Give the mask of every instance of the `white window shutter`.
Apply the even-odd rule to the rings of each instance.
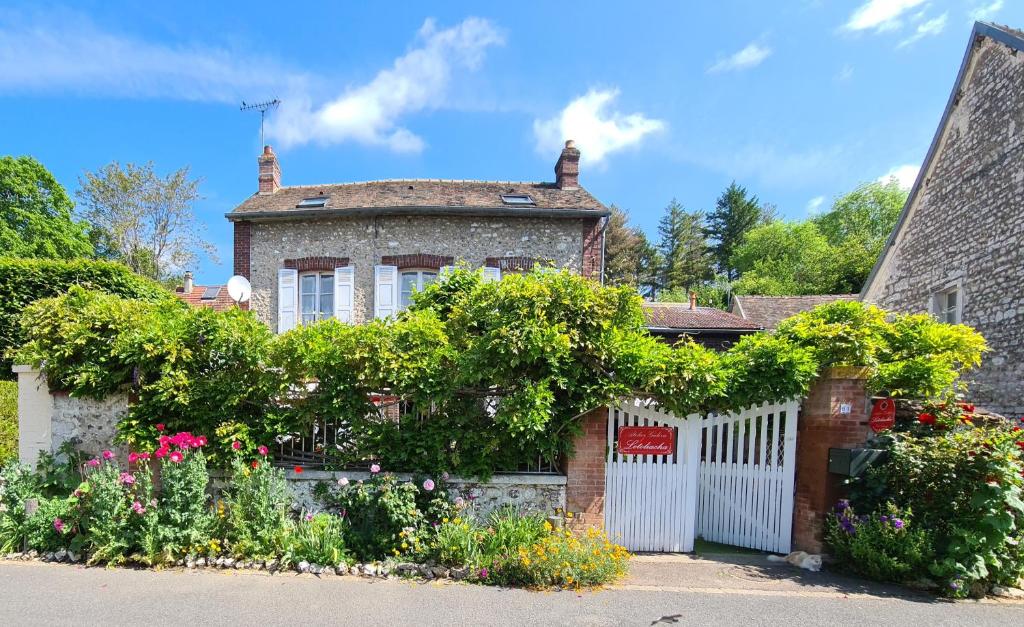
[[[298,270],[281,268],[278,272],[278,333],[283,333],[295,327],[297,320],[298,298]]]
[[[442,266],[439,270],[439,274],[438,276],[439,280],[446,280],[455,269],[455,266],[449,266]]]
[[[499,281],[501,278],[501,272],[500,268],[494,267],[482,267],[483,273],[483,277],[485,281]]]
[[[397,266],[379,265],[375,267],[375,278],[374,311],[375,318],[385,318],[394,316],[399,311],[399,297],[398,270]]]
[[[348,323],[353,323],[354,268],[351,266],[335,268],[334,281],[334,317],[341,322]]]

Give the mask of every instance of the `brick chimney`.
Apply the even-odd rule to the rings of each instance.
[[[697,293],[692,290],[689,294],[689,300],[690,310],[695,310],[697,307]]]
[[[567,140],[558,160],[555,165],[556,183],[557,187],[561,189],[575,189],[579,187],[579,169],[580,151],[576,148],[573,140]]]
[[[194,282],[193,273],[190,271],[186,271],[184,274],[184,281],[183,290],[184,294],[189,295],[191,294],[194,288]]]
[[[264,146],[263,154],[258,158],[259,168],[258,189],[260,195],[272,194],[281,188],[281,173],[277,158],[270,145]]]

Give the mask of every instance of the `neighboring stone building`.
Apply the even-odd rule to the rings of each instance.
[[[690,293],[690,303],[675,303],[647,302],[643,303],[643,312],[648,331],[653,335],[673,344],[686,337],[706,347],[718,350],[727,349],[742,336],[763,330],[762,326],[752,321],[746,320],[732,313],[711,307],[702,307],[697,305],[695,294]]]
[[[268,145],[259,159],[259,191],[226,215],[234,225],[234,272],[249,279],[253,288],[251,305],[257,316],[279,332],[329,316],[355,323],[392,315],[407,305],[410,293],[435,280],[448,267],[463,263],[472,268],[484,267],[487,278],[499,278],[502,273],[528,270],[536,263],[549,263],[599,280],[603,274],[603,229],[610,210],[579,185],[579,150],[569,141],[556,163],[554,183],[450,180],[387,180],[371,182],[282,187],[278,158]]]
[[[985,336],[991,349],[969,389],[969,398],[986,409],[1013,416],[1024,415],[1024,53],[1024,32],[993,25],[976,23],[947,105],[920,172],[894,230],[863,291],[863,299],[889,309],[912,312],[931,312],[942,320],[972,325]]]
[[[859,294],[838,294],[834,295],[767,296],[751,295],[733,295],[730,307],[730,312],[759,325],[768,330],[774,330],[779,322],[796,314],[813,309],[819,305],[840,300],[859,300]]]

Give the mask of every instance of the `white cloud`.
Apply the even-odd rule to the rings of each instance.
[[[946,25],[948,17],[948,12],[935,18],[923,22],[919,24],[911,36],[901,41],[897,47],[900,48],[908,46],[925,37],[940,34],[944,29]]]
[[[925,2],[927,0],[868,0],[853,13],[843,27],[845,30],[852,31],[874,30],[880,32],[899,28],[902,24],[899,18],[907,11]]]
[[[715,73],[727,71],[742,70],[757,66],[765,60],[772,53],[772,49],[768,47],[755,43],[750,44],[730,56],[720,59],[707,69],[708,73]]]
[[[642,113],[624,114],[618,111],[608,111],[609,104],[620,94],[618,89],[592,90],[570,102],[560,113],[550,119],[533,121],[538,151],[547,155],[560,150],[568,138],[574,140],[581,153],[581,159],[593,162],[600,162],[610,153],[639,143],[649,134],[662,130],[666,126],[662,120],[648,118]]]
[[[237,103],[242,99],[292,89],[300,89],[309,78],[268,59],[215,47],[159,44],[99,29],[87,18],[79,14],[58,10],[45,14],[25,15],[0,13],[0,93],[18,91],[41,92],[69,92],[119,97],[168,98],[187,100]]]
[[[970,11],[968,15],[971,21],[984,21],[994,17],[994,15],[1002,9],[1004,5],[1004,0],[995,0],[989,4],[980,6],[979,6]]]
[[[419,152],[424,146],[423,140],[411,131],[399,125],[400,118],[407,114],[440,107],[446,104],[446,95],[453,76],[460,69],[476,69],[481,64],[486,48],[504,43],[503,36],[490,21],[478,18],[469,18],[451,28],[438,31],[433,20],[428,19],[417,34],[418,46],[396,60],[391,68],[381,71],[367,84],[348,89],[335,99],[320,105],[315,104],[308,98],[293,98],[286,100],[268,124],[268,134],[286,147],[311,142],[327,144],[354,141],[365,144],[384,146],[396,152]]]
[[[883,183],[888,183],[891,179],[895,178],[902,189],[910,189],[916,181],[918,174],[920,170],[920,166],[913,164],[905,164],[891,168],[885,175],[879,177],[877,181]]]
[[[817,196],[809,200],[807,204],[807,210],[808,214],[813,215],[817,213],[826,200],[824,196]]]

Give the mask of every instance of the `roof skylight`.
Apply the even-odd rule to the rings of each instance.
[[[508,205],[521,206],[535,206],[536,204],[533,198],[527,194],[502,194],[501,197],[503,203]]]
[[[324,207],[329,197],[327,196],[317,196],[319,197],[305,198],[296,205],[297,208],[313,208]]]

